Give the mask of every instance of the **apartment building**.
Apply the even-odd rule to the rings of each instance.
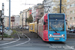
[[[67,24],[68,28],[75,27],[75,0],[67,0],[67,13],[66,11],[67,15]]]
[[[27,9],[26,9],[20,12],[20,26],[23,27],[26,25],[28,25],[27,20],[26,22],[27,17],[28,19],[32,12],[32,10],[33,9],[29,8]]]
[[[59,0],[45,0],[43,1],[44,7],[44,14],[47,13],[56,13],[54,12],[55,10],[53,8],[58,6],[59,2],[60,4]]]
[[[60,13],[60,0],[45,0],[43,1],[44,7],[44,14],[47,13]],[[62,0],[62,11],[61,9],[62,13],[65,13],[66,7],[65,8],[66,2],[66,0]]]
[[[20,23],[20,25],[22,28],[24,24],[22,23],[26,21],[22,20],[24,19],[24,15],[23,17],[24,13],[22,10],[20,13],[20,21],[19,19]]]
[[[37,17],[39,20],[44,14],[44,5],[42,4],[38,4],[32,7],[32,10],[33,22],[37,21]]]
[[[11,28],[16,28],[20,26],[20,21],[19,23],[20,17],[19,15],[13,15],[11,18]]]

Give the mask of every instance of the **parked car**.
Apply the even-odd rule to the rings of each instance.
[[[25,27],[21,28],[24,29],[25,29]]]
[[[24,28],[28,30],[30,28],[27,26]]]
[[[22,27],[18,27],[21,29],[22,29]]]
[[[75,33],[75,30],[73,29],[69,30],[70,33]]]
[[[5,27],[6,30],[9,30],[9,27]]]
[[[72,29],[68,29],[66,31],[68,32]]]

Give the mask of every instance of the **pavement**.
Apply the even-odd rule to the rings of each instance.
[[[67,32],[67,37],[70,38],[75,38],[75,33],[71,33]]]
[[[10,41],[15,39],[13,38],[3,38],[3,42],[4,41]],[[2,39],[2,38],[0,38],[0,42]]]
[[[15,42],[11,43],[9,42],[13,42],[11,41],[0,41],[0,45],[0,50],[75,50],[75,39],[73,38],[68,38],[66,42],[65,43],[61,42],[45,42],[35,33],[29,33],[28,30],[20,31],[24,34],[20,35],[23,37],[19,38],[21,39]],[[5,43],[9,43],[8,44],[4,44]],[[2,44],[3,44],[5,45],[1,45]],[[27,35],[27,39],[26,37]],[[19,30],[18,29],[18,31],[19,31]]]
[[[6,30],[5,28],[4,33],[5,33],[9,35],[11,35],[13,31],[11,30]]]

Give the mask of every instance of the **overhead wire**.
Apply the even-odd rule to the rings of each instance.
[[[35,4],[31,3],[33,4],[27,4],[25,1],[25,5],[37,5]],[[39,0],[35,0],[37,1]],[[28,0],[26,0],[26,1],[27,1]]]

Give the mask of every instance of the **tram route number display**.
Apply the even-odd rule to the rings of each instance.
[[[56,15],[51,14],[50,17],[51,18],[63,18],[64,20],[64,15],[61,14],[59,15],[56,14]]]

